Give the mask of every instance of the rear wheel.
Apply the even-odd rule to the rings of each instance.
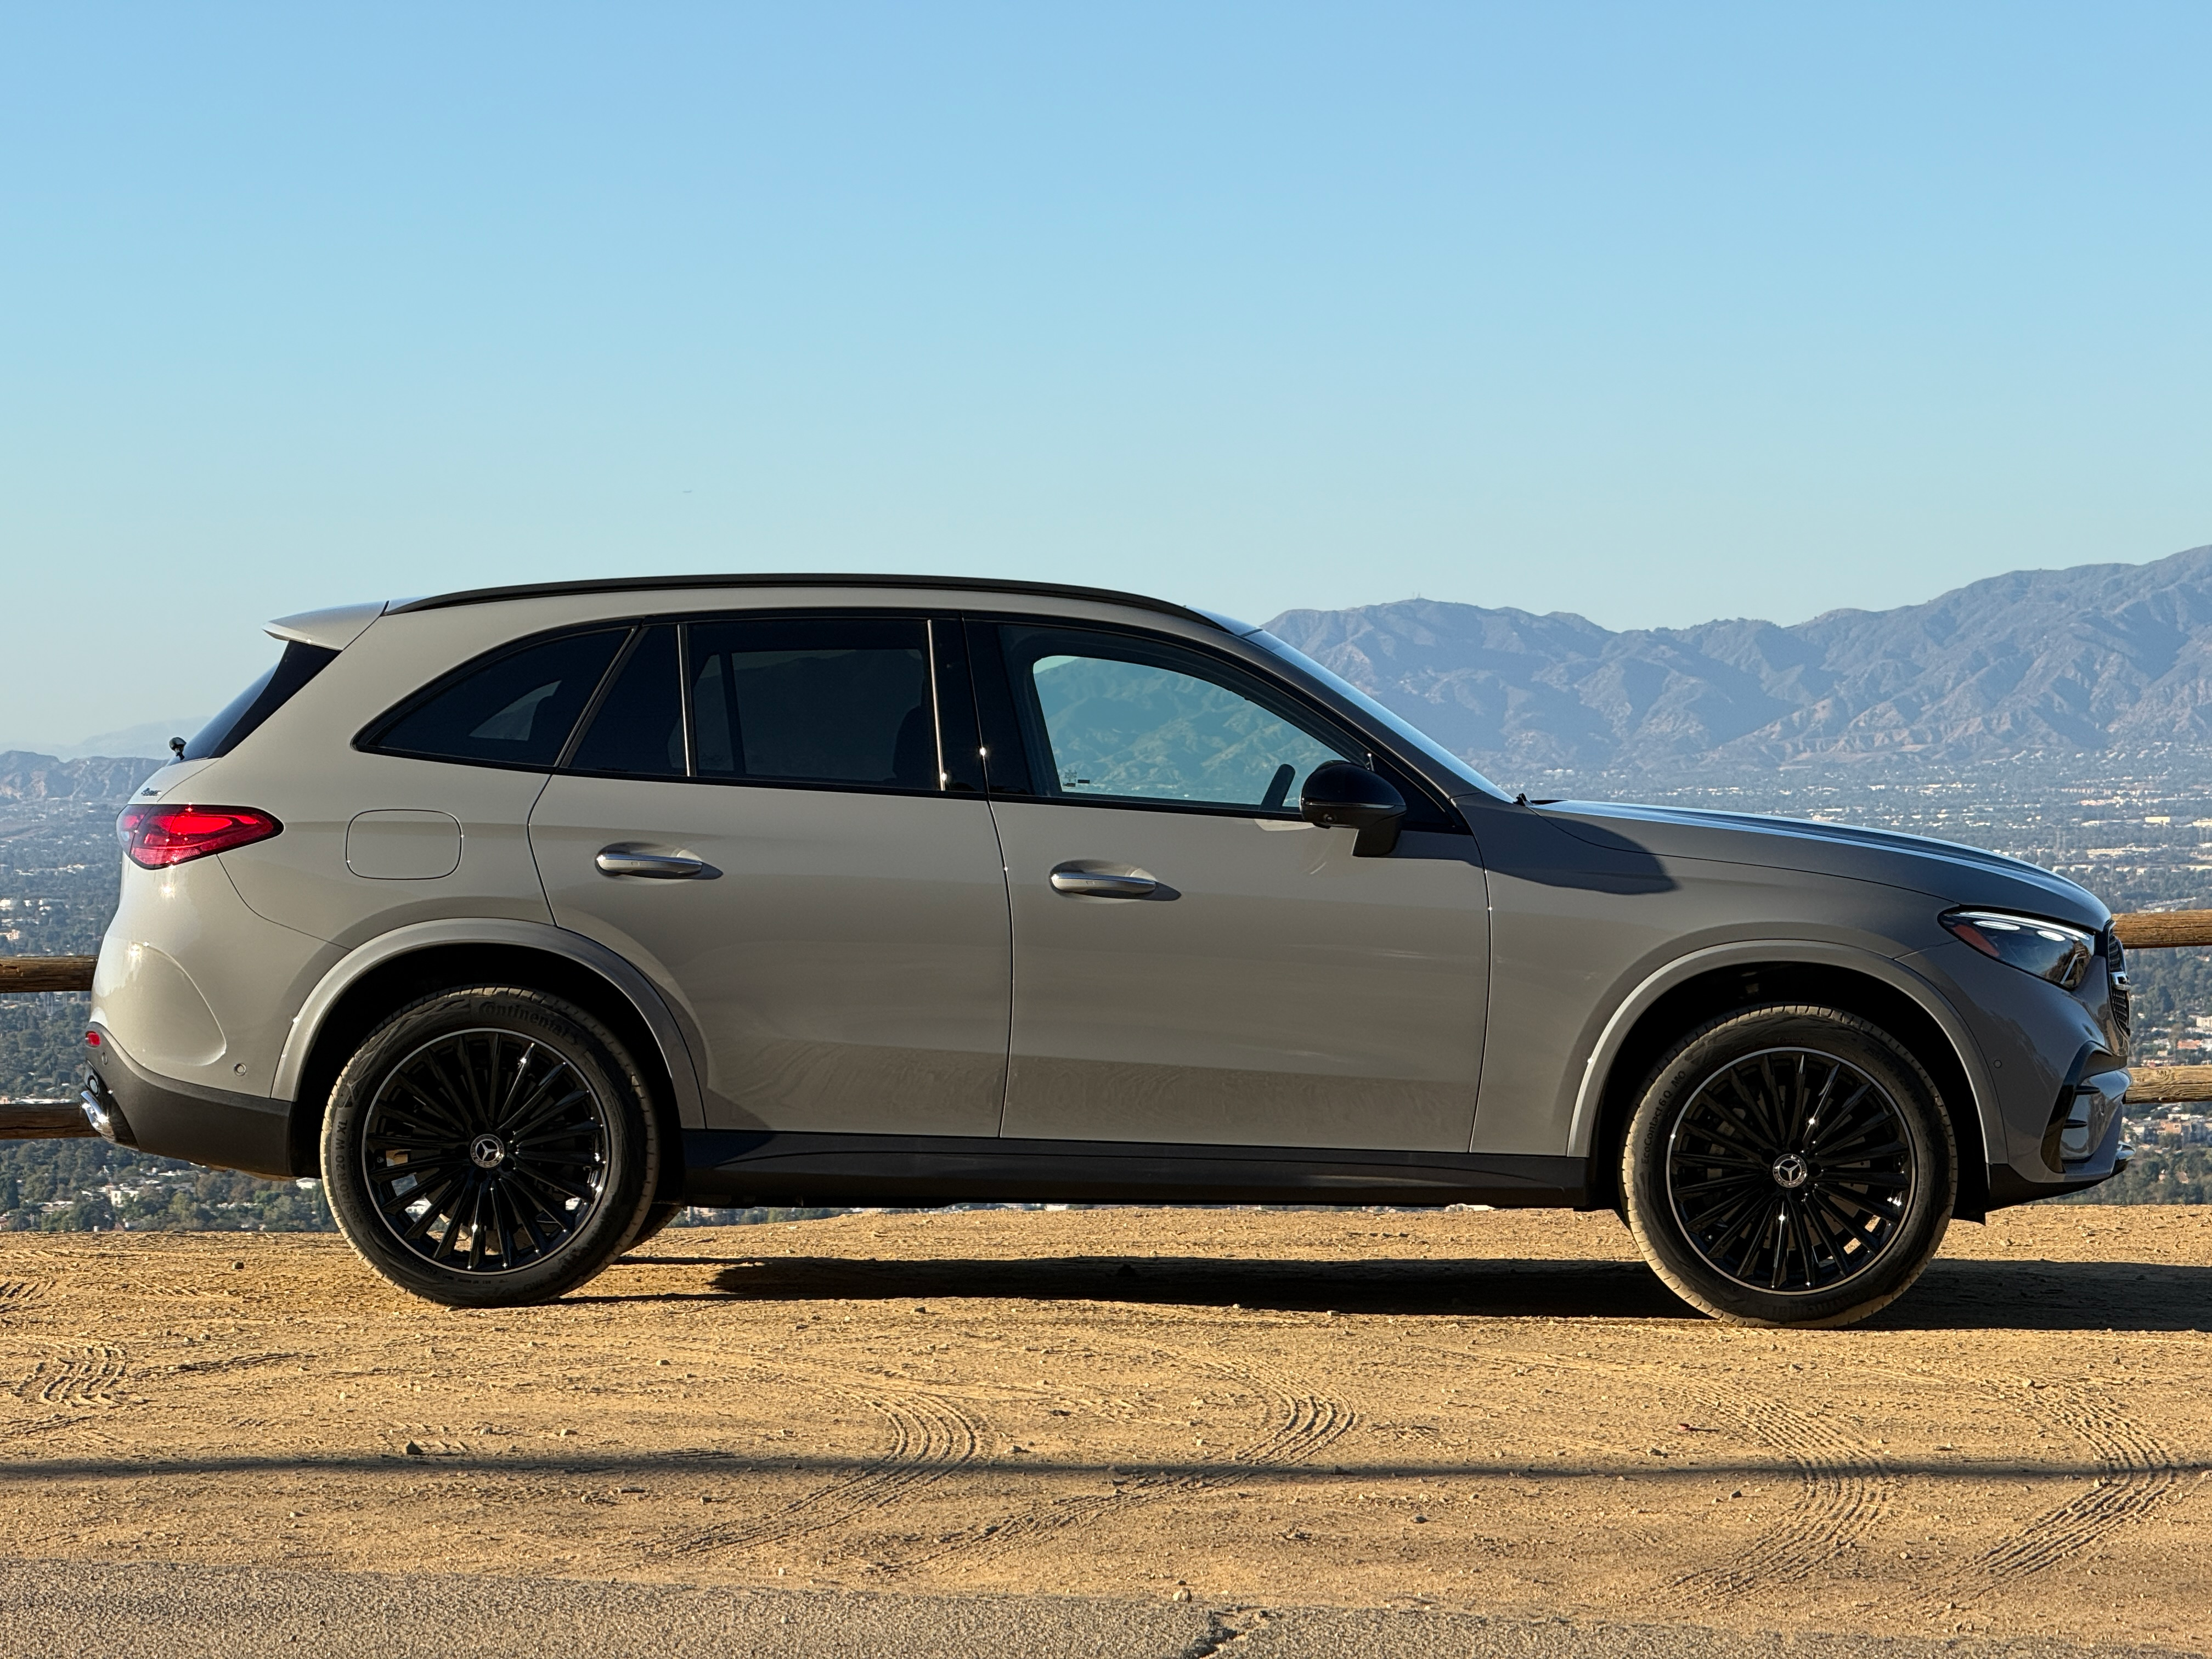
[[[644,1077],[617,1037],[584,1010],[534,989],[484,987],[441,992],[399,1010],[369,1036],[339,1074],[325,1121],[321,1162],[326,1192],[341,1231],[374,1268],[404,1290],[449,1305],[508,1306],[556,1298],[594,1276],[637,1235],[650,1210],[662,1148]]]
[[[1836,1326],[1867,1317],[1910,1287],[1942,1242],[1955,1196],[1957,1154],[1951,1128],[1928,1074],[1899,1043],[1869,1022],[1836,1009],[1802,1006],[1763,1007],[1729,1016],[1690,1034],[1657,1068],[1637,1109],[1624,1150],[1621,1182],[1629,1223],[1651,1267],[1686,1301],[1723,1321],[1757,1325]]]

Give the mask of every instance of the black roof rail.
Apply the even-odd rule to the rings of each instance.
[[[1115,604],[1144,609],[1219,629],[1224,625],[1213,617],[1171,602],[1135,593],[1074,585],[981,578],[812,573],[665,575],[528,584],[473,589],[413,599],[391,607],[388,615],[522,599],[611,592],[775,586],[940,589],[964,592],[1003,592]]]

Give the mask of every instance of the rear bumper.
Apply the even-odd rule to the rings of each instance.
[[[90,1073],[85,1094],[112,1117],[112,1139],[144,1152],[279,1179],[307,1172],[293,1169],[289,1145],[290,1102],[213,1090],[149,1073],[125,1055],[109,1033],[95,1023],[101,1041],[88,1050]]]

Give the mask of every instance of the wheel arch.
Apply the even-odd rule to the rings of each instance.
[[[460,985],[497,982],[525,986],[565,997],[598,1017],[628,1043],[646,1074],[675,1156],[663,1158],[663,1189],[681,1189],[681,1128],[704,1127],[702,1092],[690,1044],[668,1003],[651,981],[617,953],[587,938],[538,922],[487,920],[424,923],[392,931],[356,948],[330,969],[301,1006],[281,1054],[272,1095],[292,1103],[289,1134],[294,1172],[311,1175],[318,1170],[318,1142],[331,1086],[361,1039],[392,1010],[420,996]]]
[[[1664,1053],[1688,1030],[1739,1008],[1778,1002],[1822,1004],[1867,1018],[1905,1045],[1933,1079],[1959,1145],[1958,1193],[1954,1213],[1961,1219],[1981,1220],[1988,1207],[1988,1148],[2003,1144],[1995,1087],[1979,1050],[1962,1021],[1933,985],[1892,959],[1849,947],[1803,941],[1752,941],[1696,951],[1650,975],[1615,1009],[1591,1054],[1576,1102],[1570,1151],[1588,1159],[1593,1206],[1618,1204],[1619,1153],[1643,1085]]]

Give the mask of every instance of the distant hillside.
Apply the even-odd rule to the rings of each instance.
[[[140,782],[164,763],[152,758],[91,757],[64,761],[52,756],[22,751],[0,751],[0,802],[37,801],[71,799],[92,802],[124,800]]]
[[[2013,573],[1964,586],[1926,604],[1883,611],[1837,611],[1792,627],[1752,620],[1716,621],[1689,629],[1611,632],[1577,616],[1416,600],[1336,611],[1290,611],[1268,626],[1478,764],[1510,775],[1541,768],[1589,771],[1905,756],[1929,764],[2162,744],[2212,744],[2212,547],[2201,547],[2151,563]]]

